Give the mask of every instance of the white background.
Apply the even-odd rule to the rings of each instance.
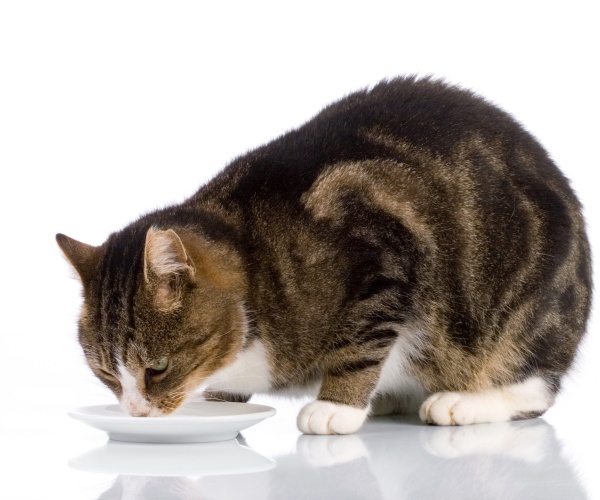
[[[4,431],[10,423],[33,421],[46,414],[62,416],[69,405],[94,404],[99,397],[109,399],[82,364],[74,333],[80,289],[53,241],[57,231],[95,245],[143,213],[186,198],[236,156],[263,143],[304,122],[329,103],[354,90],[403,73],[432,74],[473,89],[509,111],[539,139],[568,176],[584,204],[592,246],[600,249],[600,198],[597,193],[599,127],[598,16],[592,2],[463,2],[248,2],[4,1],[0,5],[0,125],[1,309],[0,344],[4,370],[0,382]],[[590,496],[600,498],[600,487],[594,475],[594,444],[600,444],[596,423],[600,357],[597,322],[592,322],[575,369],[555,407],[547,413]],[[87,381],[91,392],[74,393],[74,379]],[[40,473],[48,485],[52,477]]]

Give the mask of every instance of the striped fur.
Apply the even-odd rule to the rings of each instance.
[[[313,405],[298,418],[303,432],[354,432],[370,412],[403,410],[410,391],[421,399],[433,394],[421,411],[424,421],[455,424],[452,394],[466,394],[463,401],[486,401],[496,396],[501,420],[539,414],[551,405],[563,376],[572,363],[589,315],[592,288],[590,254],[581,207],[568,182],[534,138],[504,112],[467,91],[430,79],[400,78],[351,95],[330,106],[305,125],[241,157],[182,204],[147,214],[93,248],[59,234],[57,241],[82,278],[85,299],[78,334],[91,369],[123,400],[119,369],[136,379],[135,390],[151,414],[170,413],[198,386],[212,399],[248,400],[251,391],[280,392],[318,388],[319,405]],[[538,395],[540,404],[505,407],[500,400],[508,393]],[[164,356],[170,360],[166,372],[149,376],[147,369]],[[491,419],[485,412],[458,420],[478,422]],[[469,412],[478,413],[477,405],[469,403]]]

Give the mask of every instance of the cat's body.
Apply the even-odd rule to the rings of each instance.
[[[85,299],[79,337],[91,368],[111,387],[131,414],[154,415],[168,412],[200,385],[216,397],[244,401],[256,392],[318,391],[318,399],[302,411],[297,422],[302,432],[343,433],[356,431],[369,413],[400,411],[408,393],[429,398],[420,409],[423,420],[441,425],[512,419],[542,414],[551,404],[585,330],[591,299],[590,253],[579,203],[565,179],[538,143],[506,114],[469,93],[436,81],[399,79],[350,96],[329,107],[305,125],[238,159],[183,204],[149,214],[111,236],[102,247],[90,247],[60,235],[58,242],[83,279]]]

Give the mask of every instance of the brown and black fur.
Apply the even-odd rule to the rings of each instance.
[[[148,359],[167,350],[180,361],[158,389],[148,380],[147,393],[181,392],[186,376],[197,384],[255,338],[260,338],[273,361],[273,391],[322,380],[319,399],[363,408],[371,401],[382,364],[399,336],[419,331],[421,347],[411,353],[410,370],[427,391],[477,391],[516,383],[534,375],[542,377],[556,393],[565,372],[571,366],[589,314],[592,287],[590,252],[580,205],[566,179],[537,141],[507,114],[470,92],[430,79],[399,78],[353,94],[328,107],[303,126],[239,158],[184,203],[146,215],[112,236],[100,247],[89,247],[59,235],[59,242],[83,279],[85,300],[79,337],[93,369],[102,378],[114,368],[113,351],[128,353],[128,341],[143,345]],[[177,308],[157,307],[152,280],[144,280],[144,250],[149,228],[176,232],[191,256],[195,275],[179,274],[165,285],[180,298]],[[236,311],[242,303],[250,319],[246,327]],[[163,408],[175,407],[182,398],[168,398]],[[246,400],[251,394],[236,394],[233,386],[230,398]]]

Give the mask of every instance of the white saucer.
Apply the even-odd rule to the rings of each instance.
[[[131,417],[124,412],[119,405],[100,405],[77,408],[69,412],[70,416],[98,429],[105,431],[111,440],[144,443],[193,443],[223,441],[235,438],[238,432],[274,415],[275,409],[267,406],[247,403],[211,402],[188,402],[172,414],[164,417]]]

